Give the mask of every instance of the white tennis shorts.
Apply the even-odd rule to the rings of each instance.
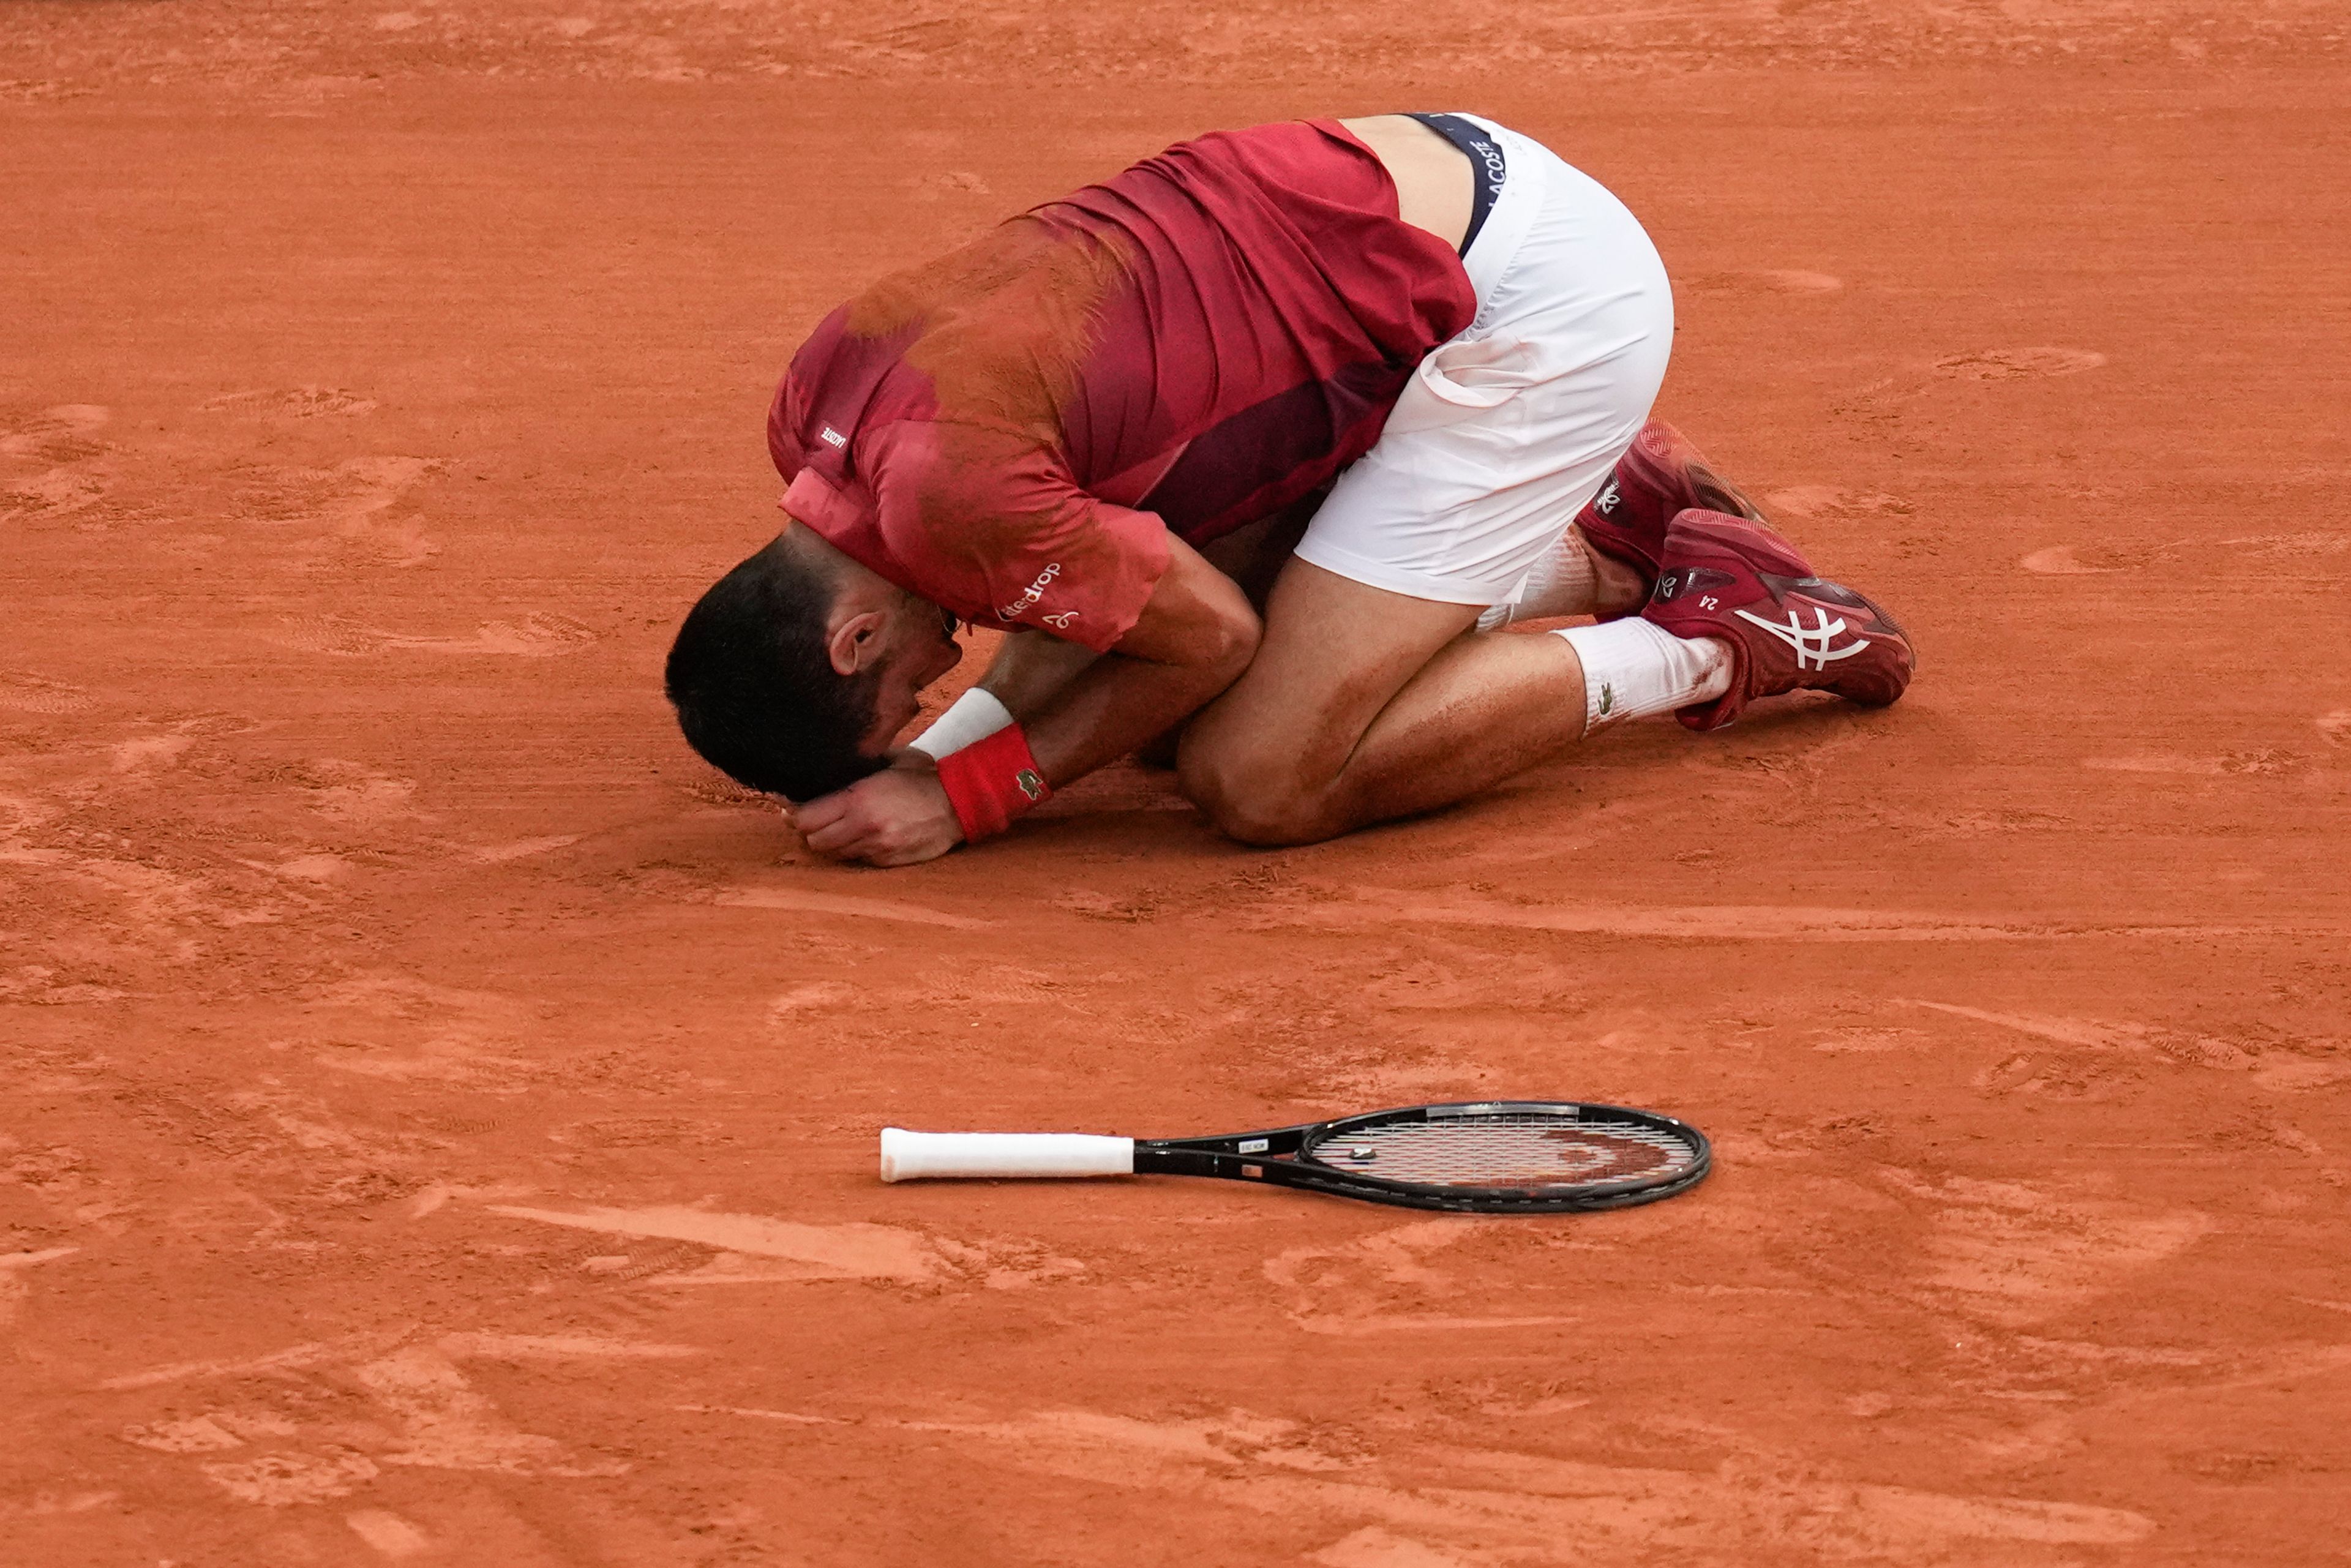
[[[1612,193],[1536,141],[1475,116],[1467,116],[1499,139],[1506,162],[1505,183],[1464,261],[1479,303],[1471,326],[1429,352],[1395,406],[1375,445],[1341,474],[1295,551],[1301,559],[1356,581],[1418,599],[1485,606],[1516,602],[1534,565],[1604,483],[1646,419],[1665,375],[1673,333],[1672,297],[1663,264],[1641,225]]]

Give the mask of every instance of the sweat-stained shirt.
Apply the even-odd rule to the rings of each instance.
[[[789,515],[892,582],[981,626],[1034,626],[1101,652],[1134,626],[1169,560],[1168,531],[1196,546],[1311,493],[1371,446],[1419,360],[1471,322],[1476,299],[1458,256],[1439,237],[1400,221],[1395,183],[1372,152],[1333,120],[1309,120],[1212,134],[1173,147],[1111,179],[1010,220],[941,259],[890,277],[826,317],[794,358],[769,412],[768,438]]]

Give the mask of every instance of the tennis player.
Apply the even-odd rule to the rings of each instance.
[[[1673,315],[1666,271],[1642,227],[1611,193],[1535,141],[1473,114],[1293,121],[1204,136],[1005,224],[941,259],[888,277],[827,317],[792,360],[768,421],[788,527],[695,604],[671,650],[665,685],[689,743],[740,782],[786,797],[811,851],[882,866],[915,862],[1002,830],[1057,788],[1181,727],[1179,784],[1218,828],[1251,844],[1306,842],[1458,800],[1615,721],[1671,711],[1699,730],[1730,723],[1750,700],[1809,686],[1882,706],[1907,685],[1911,645],[1883,611],[1814,570],[1650,410],[1667,365]],[[896,745],[924,690],[957,664],[957,621],[1010,632],[983,680],[909,747]],[[1596,615],[1553,635],[1495,634],[1512,619]]]

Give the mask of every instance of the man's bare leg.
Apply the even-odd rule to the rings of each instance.
[[[1584,735],[1587,707],[1583,667],[1573,646],[1561,636],[1471,632],[1480,607],[1420,600],[1366,586],[1293,559],[1274,586],[1259,654],[1242,679],[1194,720],[1184,737],[1179,766],[1186,792],[1229,835],[1254,843],[1306,842],[1453,802],[1512,776]]]
[[[1585,705],[1581,663],[1562,639],[1504,634],[1468,635],[1480,607],[1419,600],[1365,586],[1294,559],[1278,580],[1267,609],[1267,633],[1249,671],[1187,727],[1178,767],[1185,791],[1223,831],[1249,843],[1311,842],[1367,823],[1447,804],[1510,776],[1582,737]]]

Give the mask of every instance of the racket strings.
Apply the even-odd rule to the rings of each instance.
[[[1589,1120],[1520,1113],[1377,1124],[1333,1134],[1307,1152],[1307,1158],[1333,1168],[1397,1181],[1433,1186],[1517,1187],[1596,1185],[1639,1179],[1666,1181],[1688,1173],[1697,1165],[1697,1150],[1687,1139],[1668,1130],[1625,1120]]]

